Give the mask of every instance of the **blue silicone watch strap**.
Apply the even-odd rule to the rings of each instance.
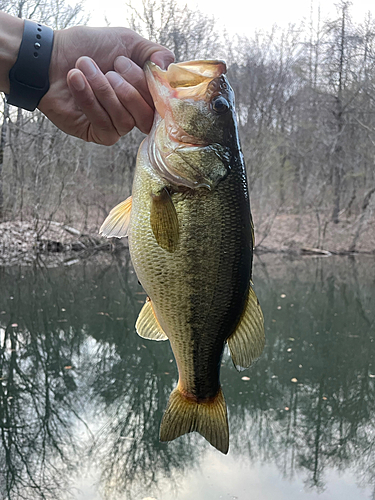
[[[18,55],[16,62],[9,72],[10,87],[10,91],[7,95],[7,101],[8,103],[22,108],[31,111],[35,110],[41,99],[45,95],[49,88],[49,68],[53,44],[53,30],[48,27],[29,20],[25,20],[23,35]]]

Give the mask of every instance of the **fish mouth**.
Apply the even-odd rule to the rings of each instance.
[[[168,103],[172,98],[197,100],[204,99],[209,83],[214,79],[226,73],[226,65],[224,61],[218,60],[199,60],[197,61],[192,61],[170,64],[167,70],[163,70],[158,66],[150,61],[146,63],[144,68],[150,92],[154,102],[157,111],[163,120],[169,108]]]

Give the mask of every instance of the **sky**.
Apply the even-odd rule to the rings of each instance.
[[[338,1],[332,0],[324,0],[320,2],[316,0],[258,0],[254,1],[244,0],[202,0],[198,2],[194,0],[176,0],[180,5],[187,5],[191,10],[196,8],[206,15],[215,17],[218,28],[225,28],[231,36],[236,34],[252,36],[256,31],[270,31],[273,25],[276,24],[281,27],[287,27],[289,23],[298,23],[304,19],[309,20],[311,9],[313,9],[313,17],[317,16],[319,5],[322,19],[328,17],[333,18],[336,12],[335,5]],[[91,15],[89,26],[102,26],[106,24],[105,17],[111,26],[126,25],[128,0],[86,0],[86,9]],[[375,0],[352,0],[351,10],[354,21],[361,22],[365,17],[368,11],[372,11],[375,18]],[[141,0],[132,0],[132,5],[141,7]]]

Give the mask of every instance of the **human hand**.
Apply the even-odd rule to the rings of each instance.
[[[50,88],[37,107],[57,126],[66,133],[79,137],[86,141],[107,145],[112,145],[135,126],[145,133],[149,132],[153,121],[154,107],[143,70],[144,63],[149,59],[164,69],[175,59],[171,51],[157,44],[149,41],[128,28],[92,28],[81,26],[55,32],[50,68]]]

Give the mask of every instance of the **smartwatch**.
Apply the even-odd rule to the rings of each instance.
[[[53,44],[53,30],[48,27],[29,20],[25,20],[23,35],[17,59],[14,65],[9,72],[10,88],[10,92],[6,96],[8,103],[33,112],[49,88],[49,68]]]

